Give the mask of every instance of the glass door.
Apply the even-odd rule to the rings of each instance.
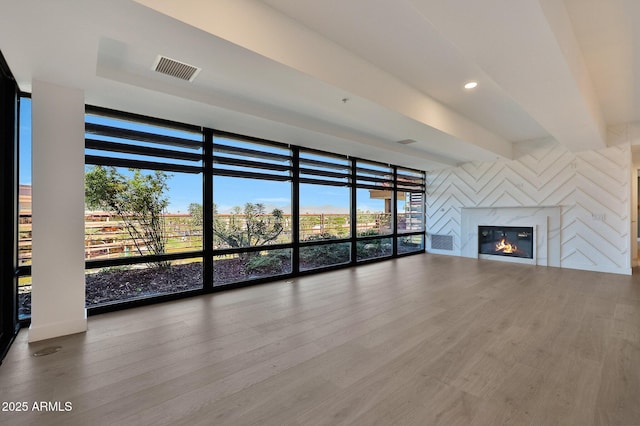
[[[17,230],[16,217],[17,206],[16,199],[17,122],[18,92],[18,87],[3,56],[0,51],[0,341],[0,361],[4,356],[15,336],[17,328],[17,321],[16,306],[17,302],[16,263],[16,234]]]

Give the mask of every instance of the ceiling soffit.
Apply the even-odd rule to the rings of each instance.
[[[136,0],[140,3],[183,22],[259,54],[313,78],[409,118],[431,128],[448,139],[456,139],[471,152],[478,153],[481,160],[490,160],[500,157],[511,158],[512,152],[511,142],[479,125],[471,120],[407,84],[312,30],[263,3],[254,1],[230,1],[204,2],[197,0],[185,0],[177,4],[173,1],[157,0]],[[442,143],[442,139],[435,138],[424,142],[433,144],[432,148],[441,155],[460,156],[460,144]],[[396,139],[412,138],[419,139],[410,134]]]

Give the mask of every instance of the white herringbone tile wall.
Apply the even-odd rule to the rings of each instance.
[[[429,172],[427,176],[427,251],[437,252],[431,248],[429,235],[452,235],[454,240],[454,250],[445,254],[460,255],[461,235],[461,207],[526,207],[561,206],[561,267],[627,274],[631,273],[630,245],[630,203],[631,154],[629,145],[612,147],[600,150],[573,153],[553,142],[542,142],[528,142],[516,144],[516,160],[501,160],[494,162],[480,162],[468,163],[458,167]]]

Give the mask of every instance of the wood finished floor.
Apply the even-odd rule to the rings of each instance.
[[[71,401],[73,411],[54,413],[0,413],[0,423],[34,425],[335,425],[340,424],[379,425],[640,425],[640,278],[434,255],[421,255],[375,264],[148,307],[91,317],[87,333],[27,345],[27,330],[22,330],[0,369],[1,401]],[[30,356],[35,351],[55,344],[63,347],[58,353],[38,358]]]

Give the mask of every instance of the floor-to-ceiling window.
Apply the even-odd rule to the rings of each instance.
[[[352,222],[351,211],[351,162],[346,156],[332,155],[315,151],[301,149],[299,156],[299,266],[301,271],[305,271],[351,263],[351,226]]]
[[[397,250],[398,254],[417,252],[424,250],[425,228],[425,181],[424,174],[420,172],[398,167],[396,175],[396,215],[397,243]]]
[[[19,106],[19,127],[18,170],[18,194],[17,217],[18,222],[17,251],[17,266],[18,320],[29,319],[31,312],[31,291],[32,283],[30,270],[31,266],[32,240],[32,214],[31,155],[31,99],[26,96],[21,96]]]
[[[272,280],[277,277],[289,277],[424,251],[424,220],[425,186],[423,172],[372,161],[240,135],[95,107],[87,107],[85,153],[85,228],[86,304],[90,314]],[[30,169],[24,166],[20,175],[19,275],[20,315],[24,320],[30,316]],[[29,98],[25,98],[22,149],[27,159],[30,148]]]
[[[358,160],[356,164],[355,178],[356,204],[356,231],[358,239],[356,249],[357,261],[388,257],[393,254],[394,214],[394,174],[392,166],[368,161]]]
[[[85,170],[85,216],[86,304],[88,308],[201,289],[202,285],[202,185],[203,177],[202,154],[203,145],[201,129],[164,122],[154,122],[134,116],[123,116],[107,110],[89,108],[86,115]]]
[[[213,141],[213,250],[214,254],[213,271],[213,285],[217,286],[288,274],[292,273],[292,219],[291,215],[292,199],[292,150],[287,146],[225,135],[217,133]]]

